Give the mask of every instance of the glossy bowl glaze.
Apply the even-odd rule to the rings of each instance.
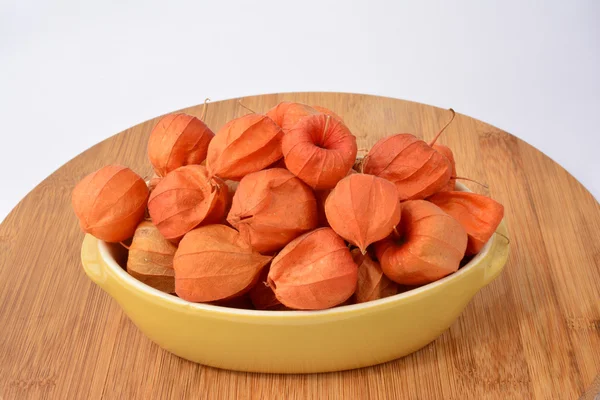
[[[309,373],[345,370],[383,363],[409,354],[432,342],[454,322],[474,295],[500,274],[507,260],[509,247],[508,240],[500,235],[494,235],[478,255],[455,273],[433,283],[386,298],[366,303],[344,306],[322,311],[268,311],[246,310],[192,303],[154,289],[131,277],[118,263],[124,264],[118,247],[103,242],[87,234],[84,239],[81,254],[84,270],[91,279],[120,304],[125,313],[145,335],[165,350],[188,360],[215,367],[243,371],[278,373]],[[507,237],[506,227],[503,221],[497,231]],[[468,190],[460,184],[460,190]]]

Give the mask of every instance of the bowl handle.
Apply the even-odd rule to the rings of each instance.
[[[86,234],[84,238],[81,250],[81,259],[84,271],[91,280],[104,289],[107,281],[107,273],[105,264],[99,252],[99,240],[90,234]]]
[[[491,252],[491,259],[490,263],[486,265],[484,276],[484,285],[487,285],[495,279],[501,272],[507,261],[509,253],[509,245],[510,241],[508,237],[508,232],[504,220],[503,220],[497,228],[496,232],[501,234],[494,234]]]

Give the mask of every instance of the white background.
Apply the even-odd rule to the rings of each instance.
[[[455,110],[490,123],[512,133],[539,148],[570,171],[599,199],[600,193],[600,1],[360,1],[150,1],[0,0],[0,170],[4,174],[0,188],[0,221],[26,193],[57,168],[87,148],[113,134],[162,113],[199,103],[209,96],[213,101],[246,95],[294,91],[337,91],[367,93],[413,100]]]

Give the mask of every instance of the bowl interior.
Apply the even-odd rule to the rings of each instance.
[[[404,292],[388,297],[363,303],[340,306],[325,310],[307,311],[271,311],[239,309],[201,303],[193,303],[155,289],[139,281],[127,273],[125,268],[126,262],[126,253],[121,245],[102,241],[98,241],[100,255],[108,267],[124,284],[153,297],[159,298],[164,301],[180,305],[187,308],[217,312],[232,315],[262,316],[279,318],[318,315],[327,315],[336,314],[359,310],[365,310],[411,297],[449,282],[468,272],[472,268],[483,258],[487,255],[495,238],[494,234],[478,254],[456,272],[432,283],[410,289]],[[470,191],[467,187],[457,182],[455,187],[460,191]]]

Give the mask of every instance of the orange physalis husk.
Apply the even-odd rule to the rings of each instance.
[[[282,158],[281,143],[283,132],[270,118],[264,115],[249,114],[242,117],[232,120],[220,129],[209,145],[206,163],[210,176],[218,176],[223,179],[235,180],[239,181],[244,175],[261,170]]]
[[[496,230],[504,215],[504,209],[503,205],[488,197],[476,193],[466,192],[451,191],[438,193],[427,199],[435,204],[445,212],[459,221],[468,234],[468,243],[466,251],[466,255],[478,254]]]
[[[354,296],[356,303],[361,303],[391,296],[398,293],[398,285],[384,275],[379,263],[371,258],[368,254],[362,254],[360,250],[355,248],[351,253],[354,261],[358,267],[358,279],[357,288]]]
[[[109,242],[120,242],[132,237],[139,222],[144,218],[149,190],[143,179],[129,168],[118,165],[108,165],[84,177],[74,188],[72,194],[72,207],[79,220],[80,226],[83,231],[92,235],[101,240]]]
[[[234,196],[232,206],[227,219],[230,224],[237,229],[244,238],[250,242],[253,248],[262,253],[268,253],[281,249],[288,243],[300,235],[317,227],[317,213],[315,196],[309,187],[287,170],[278,168],[273,168],[249,174],[242,179]]]
[[[268,283],[275,293],[278,300],[287,307],[294,309],[312,310],[325,309],[338,305],[350,298],[356,289],[357,281],[357,267],[344,241],[330,228],[320,228],[303,235],[290,242],[273,260],[268,277]]]
[[[258,283],[250,290],[249,295],[253,305],[258,310],[276,310],[278,311],[287,309],[276,297],[274,292],[268,285],[267,281],[268,277],[269,269],[265,268],[261,273]]]
[[[215,135],[206,124],[196,117],[182,113],[174,113],[162,117],[152,131],[149,138],[148,145],[148,155],[156,173],[161,177],[166,175],[173,170],[182,166],[193,164],[199,164],[206,159],[209,144]]]
[[[153,222],[164,237],[170,240],[178,240],[185,234],[199,225],[219,222],[224,219],[229,198],[227,185],[221,180],[217,178],[209,178],[206,168],[200,165],[189,165],[176,169],[163,178],[152,192],[148,202],[148,210]]]
[[[399,227],[400,238],[389,237],[375,244],[376,254],[381,264],[382,269],[386,276],[397,283],[405,285],[421,285],[435,281],[456,271],[465,253],[467,242],[467,235],[463,227],[454,218],[447,214],[434,204],[424,200],[414,200],[402,203],[402,214]]]
[[[281,102],[266,113],[266,115],[272,119],[277,125],[281,127],[284,133],[288,132],[297,124],[299,120],[306,116],[319,114],[319,112],[310,106],[301,103],[289,102]]]
[[[175,280],[175,291],[180,298],[194,302],[210,302],[232,298],[240,296],[249,290],[258,280],[259,275],[264,266],[270,262],[272,257],[262,255],[255,251],[245,239],[235,230],[223,225],[207,225],[193,230],[186,234],[181,241],[174,258]]]
[[[448,147],[444,145],[440,145],[434,144],[432,147],[447,158],[450,163],[451,167],[451,177],[447,184],[439,190],[440,192],[447,191],[455,191],[456,178],[457,174],[456,169],[456,165],[454,157],[452,150]]]
[[[410,134],[398,134],[380,139],[373,147],[363,161],[362,166],[362,171],[390,181],[395,184],[398,190],[400,200],[423,199],[440,190],[447,184],[451,176],[451,166],[449,160],[443,155],[415,136]]]
[[[290,131],[283,137],[282,148],[286,165],[289,170],[314,189],[318,190],[331,189],[350,171],[355,161],[357,150],[356,139],[345,125],[340,120],[323,114],[306,116]]]
[[[394,184],[384,179],[371,175],[357,173],[349,175],[340,181],[328,196],[325,205],[325,213],[330,226],[336,233],[350,243],[358,247],[364,255],[368,246],[375,242],[386,238],[400,221],[401,209],[397,190]]]
[[[336,118],[341,121],[343,121],[343,120],[339,115],[335,113],[331,110],[327,108],[320,106],[312,106],[313,109],[317,111],[326,115],[329,115]]]
[[[162,236],[156,227],[150,221],[143,221],[138,226],[133,237],[129,250],[127,264],[127,272],[140,281],[158,290],[168,293],[174,293],[175,289],[173,262],[173,258],[176,251],[177,247]]]

